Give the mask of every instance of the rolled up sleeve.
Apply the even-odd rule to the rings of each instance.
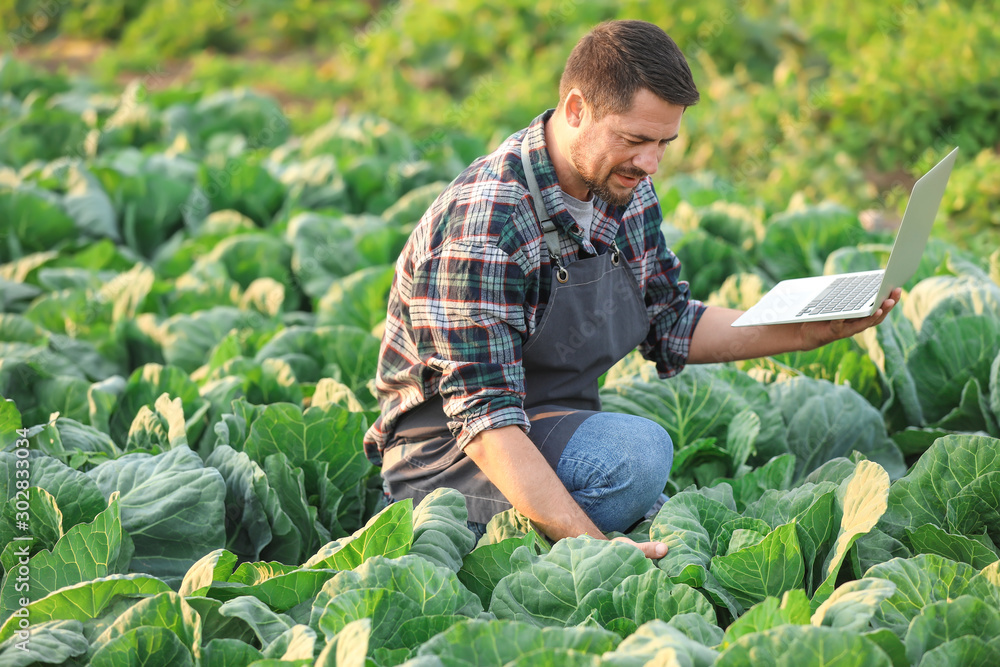
[[[517,425],[527,431],[529,423],[523,409],[525,380],[521,359],[522,343],[528,333],[524,308],[526,281],[522,267],[503,251],[486,241],[464,240],[443,245],[415,268],[408,310],[413,334],[419,355],[431,369],[440,373],[438,392],[442,397],[449,427],[461,449],[482,430]]]

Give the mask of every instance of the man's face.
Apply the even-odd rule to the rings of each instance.
[[[666,102],[647,89],[640,89],[635,95],[631,109],[622,114],[608,114],[595,123],[588,107],[581,121],[577,135],[570,143],[570,160],[583,182],[593,194],[613,205],[624,206],[630,202],[635,188],[643,178],[656,172],[666,146],[677,137],[684,107]]]

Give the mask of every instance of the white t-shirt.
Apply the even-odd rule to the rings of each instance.
[[[592,226],[595,214],[594,201],[593,195],[588,201],[583,201],[576,198],[563,191],[562,194],[563,200],[570,214],[582,230],[581,236],[585,239],[590,239]]]

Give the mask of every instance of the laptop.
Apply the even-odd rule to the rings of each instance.
[[[751,326],[867,317],[872,314],[894,288],[901,286],[914,275],[918,267],[958,152],[956,147],[915,183],[909,199],[886,266],[884,270],[840,274],[780,281],[758,302],[733,322],[732,326]]]

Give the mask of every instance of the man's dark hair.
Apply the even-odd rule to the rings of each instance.
[[[651,23],[635,20],[620,20],[601,23],[579,41],[569,56],[559,87],[560,107],[573,87],[578,88],[592,108],[596,121],[610,113],[621,114],[630,110],[635,94],[642,88],[646,88],[667,102],[686,107],[696,104],[699,100],[699,95],[686,59],[676,43],[659,27]]]

